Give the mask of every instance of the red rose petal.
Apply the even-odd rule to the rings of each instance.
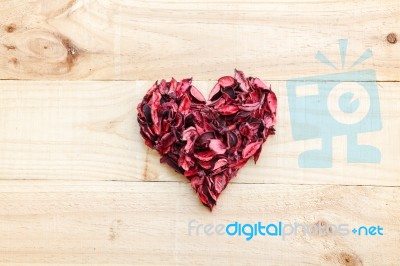
[[[199,165],[203,168],[207,170],[211,169],[212,167],[212,165],[211,161],[200,161],[202,160],[198,161]]]
[[[222,167],[226,165],[227,165],[228,162],[227,159],[222,158],[218,160],[217,160],[214,165],[214,169],[217,169]]]
[[[246,145],[242,152],[242,157],[244,158],[248,158],[254,155],[258,150],[261,146],[262,142],[260,141],[261,142],[256,142]]]
[[[217,193],[221,193],[226,186],[226,180],[224,175],[217,175],[215,178],[214,186]]]
[[[205,102],[205,98],[204,97],[198,89],[193,86],[191,86],[190,93],[194,98],[200,102]]]
[[[238,82],[240,85],[240,87],[244,92],[248,92],[250,86],[248,81],[245,77],[243,72],[235,69],[235,78]]]
[[[264,90],[267,90],[267,86],[258,78],[254,78],[251,83],[254,86],[252,87],[259,88],[260,88]]]
[[[222,77],[218,80],[218,84],[222,87],[229,87],[235,84],[235,80],[234,78],[229,76],[224,76],[226,77]]]
[[[277,103],[277,99],[275,93],[271,92],[272,93],[269,93],[267,97],[268,105],[271,111],[271,112],[275,114],[276,113]]]
[[[209,144],[209,148],[215,152],[217,154],[224,154],[227,148],[225,144],[222,141],[218,139],[211,139]]]
[[[221,106],[218,110],[221,114],[226,115],[231,115],[236,113],[239,109],[237,106],[233,105],[223,105],[225,106]]]
[[[194,156],[198,159],[202,161],[209,161],[214,158],[215,154],[215,152],[211,151],[202,151],[204,152],[199,152],[194,154]]]
[[[209,96],[209,100],[212,101],[221,96],[222,95],[220,90],[221,88],[219,84],[217,83],[212,90]]]
[[[259,102],[255,102],[255,103],[244,104],[240,106],[239,107],[240,110],[249,111],[253,111],[260,107],[260,103]]]
[[[160,145],[164,147],[168,147],[172,145],[176,140],[176,139],[173,133],[171,132],[167,133],[160,139]]]

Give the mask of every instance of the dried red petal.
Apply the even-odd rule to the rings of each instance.
[[[178,165],[186,171],[188,171],[191,167],[195,165],[195,161],[189,156],[187,155],[181,154],[180,158],[178,160]]]
[[[195,128],[194,127],[190,127],[184,131],[182,135],[182,140],[186,141],[186,144],[184,148],[185,153],[187,153],[193,150],[193,147],[196,140],[198,136],[198,134]]]
[[[208,161],[214,158],[215,154],[215,152],[211,151],[201,151],[203,152],[194,153],[194,156],[201,161]]]
[[[231,115],[236,113],[239,109],[237,106],[233,105],[223,105],[225,106],[221,106],[218,110],[221,114],[226,115]]]
[[[160,160],[161,163],[166,163],[176,171],[176,172],[181,173],[183,174],[184,172],[182,168],[177,164],[177,159],[173,157],[175,156],[170,157],[169,155],[164,155]]]
[[[205,147],[209,144],[211,139],[215,138],[215,133],[211,131],[210,131],[202,134],[196,141],[196,145],[203,147]]]
[[[222,95],[221,90],[221,88],[219,84],[217,83],[212,90],[209,96],[209,100],[212,101],[213,101],[218,98]]]
[[[277,99],[275,93],[272,93],[272,92],[268,94],[267,99],[269,108],[271,111],[271,112],[275,114],[276,113],[277,103]]]
[[[162,148],[164,150],[168,150],[165,148],[169,148],[176,140],[176,139],[173,133],[172,132],[168,132],[170,133],[167,133],[160,139],[160,143],[159,144]],[[163,153],[165,153],[164,151]]]
[[[227,134],[227,138],[229,147],[234,147],[238,142],[238,138],[235,133],[231,132],[228,132]]]
[[[260,107],[260,103],[259,102],[255,102],[255,103],[244,104],[240,106],[239,107],[240,110],[249,111],[253,111]]]
[[[267,90],[267,86],[258,78],[254,78],[250,84],[255,88],[260,88],[264,90]]]
[[[235,84],[235,80],[234,78],[229,76],[224,76],[226,77],[222,77],[218,80],[218,84],[222,87],[229,87]]]
[[[244,92],[248,92],[250,86],[248,81],[245,77],[243,72],[235,69],[235,78],[238,82],[240,85],[240,87]]]
[[[226,180],[224,175],[217,175],[215,178],[214,186],[217,193],[221,193],[226,186],[227,185]]]
[[[197,101],[201,102],[205,102],[205,98],[204,97],[198,89],[193,86],[191,86],[190,93]]]
[[[209,148],[215,152],[217,154],[224,154],[227,148],[225,144],[222,141],[218,139],[211,139],[209,144]]]
[[[183,113],[184,114],[185,114],[190,111],[191,103],[191,102],[190,98],[186,95],[185,95],[182,100],[179,106],[179,107],[178,111]]]
[[[222,158],[218,160],[217,160],[214,165],[214,169],[216,169],[220,168],[224,166],[228,163],[227,159],[223,158]]]
[[[261,141],[257,142],[251,143],[247,145],[246,145],[242,152],[242,157],[244,158],[248,158],[254,155],[258,150],[261,147],[262,143]]]
[[[212,162],[210,161],[200,161],[202,160],[198,161],[199,165],[203,168],[207,170],[211,169],[212,167]]]

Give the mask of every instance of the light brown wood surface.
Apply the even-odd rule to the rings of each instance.
[[[223,75],[230,74],[235,67],[270,80],[284,80],[300,75],[325,74],[333,70],[321,64],[315,64],[315,52],[321,50],[331,59],[339,62],[337,39],[349,38],[348,61],[353,63],[364,49],[371,48],[374,54],[373,60],[366,61],[363,67],[376,69],[380,81],[398,81],[400,76],[400,46],[387,42],[387,34],[399,32],[399,2],[394,0],[374,1],[305,1],[212,1],[74,1],[23,1],[1,1],[2,12],[0,18],[2,40],[0,50],[1,79],[37,79],[152,80],[173,76],[180,79],[192,76],[199,80],[214,80]]]
[[[258,184],[231,184],[222,196],[217,210],[211,215],[207,209],[198,207],[198,203],[186,184],[175,182],[137,182],[133,184],[125,182],[88,181],[2,181],[0,188],[0,204],[1,226],[0,237],[1,259],[4,264],[18,263],[123,264],[175,264],[196,265],[200,264],[237,265],[257,264],[262,265],[302,265],[394,265],[398,258],[400,216],[396,212],[400,207],[398,189],[394,187]],[[201,223],[215,224],[239,221],[243,223],[256,221],[271,222],[281,221],[314,224],[342,223],[356,225],[368,224],[375,225],[385,223],[384,237],[369,238],[352,236],[340,237],[323,236],[315,237],[300,235],[283,240],[277,237],[258,237],[248,241],[241,237],[211,236],[188,234],[188,223],[191,219]]]
[[[138,81],[108,82],[102,81],[67,81],[62,82],[14,81],[2,81],[1,85],[2,95],[0,102],[1,131],[0,158],[3,164],[0,174],[2,179],[97,180],[140,181],[185,181],[166,166],[160,164],[158,153],[145,146],[136,121],[137,112],[136,108],[152,82]],[[400,154],[400,119],[398,106],[395,102],[400,102],[397,82],[379,82],[379,88],[383,128],[381,131],[359,134],[359,143],[373,145],[380,148],[383,160],[378,164],[347,164],[346,145],[347,141],[345,136],[335,137],[333,141],[333,167],[328,169],[313,168],[307,169],[298,167],[298,155],[306,149],[319,148],[321,140],[295,141],[292,137],[286,87],[285,82],[273,82],[272,85],[278,96],[279,110],[275,136],[268,139],[258,162],[250,161],[233,182],[246,183],[317,184],[372,185],[400,186],[399,168]],[[194,81],[195,85],[207,96],[215,82]]]
[[[233,1],[101,1],[77,0],[47,1],[43,0],[21,1],[3,0],[0,6],[0,265],[9,265],[285,265],[398,265],[400,258],[400,113],[399,105],[400,53],[400,2],[392,0],[376,1]],[[219,76],[233,74],[233,68],[244,70],[246,74],[259,77],[272,86],[278,97],[278,122],[275,136],[269,138],[256,165],[250,161],[222,194],[213,213],[203,207],[185,179],[160,163],[158,154],[144,145],[136,120],[136,106],[153,82],[160,79],[193,77],[195,84],[206,96]],[[294,141],[291,131],[286,79],[342,72],[348,69],[332,69],[316,60],[315,55],[319,50],[340,67],[339,39],[348,39],[346,63],[351,64],[368,48],[374,55],[352,70],[372,69],[376,71],[383,127],[381,131],[359,134],[358,142],[377,146],[383,155],[380,164],[349,164],[346,160],[346,137],[333,138],[333,167],[325,169],[303,169],[298,166],[298,156],[303,150],[320,146],[320,140]],[[256,237],[248,242],[242,237],[188,235],[188,223],[192,220],[205,224],[273,222],[300,223],[320,225],[345,223],[352,227],[381,225],[384,229],[384,236],[294,236],[284,241],[277,237]]]

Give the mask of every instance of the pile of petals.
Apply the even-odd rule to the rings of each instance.
[[[191,79],[185,79],[180,82],[173,79],[169,82],[163,80],[154,84],[148,91],[137,107],[140,132],[144,139],[146,145],[158,151],[161,156],[160,161],[169,165],[176,171],[182,174],[190,181],[193,188],[197,193],[202,203],[212,209],[215,205],[220,194],[225,188],[229,182],[253,155],[255,163],[258,160],[262,147],[268,136],[274,134],[274,126],[276,122],[276,114],[277,100],[274,92],[259,79],[250,77],[246,78],[241,71],[235,70],[234,77],[229,76],[221,77],[213,88],[207,101],[196,87],[191,84]]]

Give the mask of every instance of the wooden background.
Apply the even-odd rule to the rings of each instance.
[[[398,265],[400,258],[400,95],[399,91],[400,69],[400,2],[395,0],[373,1],[240,1],[116,1],[109,0],[47,1],[41,0],[19,1],[1,0],[0,8],[0,263],[4,265],[42,264],[55,265],[100,264],[175,265]],[[260,77],[272,86],[278,97],[278,117],[277,134],[268,140],[257,164],[249,162],[224,192],[212,214],[201,205],[185,179],[159,163],[158,154],[143,145],[136,121],[136,106],[154,80],[173,77],[178,79],[193,77],[195,83],[206,96],[219,76],[233,74],[234,67],[243,70],[246,74]],[[353,63],[366,48],[373,50],[373,57],[360,64],[356,69],[374,69],[377,74],[383,127],[382,131],[359,135],[359,142],[377,146],[382,154],[381,164],[347,164],[346,159],[346,138],[334,138],[333,167],[329,169],[299,169],[296,158],[302,151],[320,145],[319,141],[296,142],[292,139],[285,80],[292,78],[338,72],[316,61],[315,54],[319,49],[335,63],[340,62],[338,39],[349,39],[347,60]],[[347,223],[357,225],[382,225],[385,235],[378,237],[337,236],[315,237],[301,235],[285,240],[269,237],[257,237],[248,242],[242,237],[188,236],[188,222],[193,219],[201,223],[255,222],[266,221],[303,222],[309,224]]]

